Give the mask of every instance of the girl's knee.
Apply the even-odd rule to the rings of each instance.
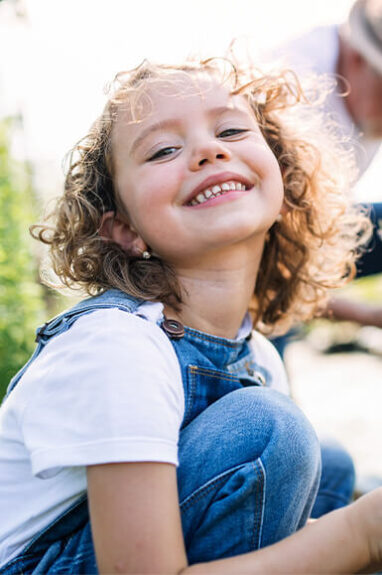
[[[320,460],[320,448],[315,432],[302,412],[289,397],[268,388],[248,387],[231,392],[213,404],[185,428],[181,436],[180,453],[186,453],[186,458],[196,448],[200,462],[203,451],[208,460],[212,457],[221,461],[226,468],[261,458],[265,465],[286,466],[291,469],[298,469],[301,473],[311,469],[316,473]]]
[[[263,464],[268,468],[274,464],[278,468],[284,467],[285,473],[289,472],[300,477],[310,477],[315,479],[320,472],[321,460],[320,446],[314,429],[300,408],[288,397],[276,391],[264,388],[250,390],[249,388],[244,391],[249,391],[253,398],[248,399],[248,403],[254,402],[251,412],[255,409],[260,410],[261,422],[261,432],[264,436],[264,451],[262,455]],[[255,427],[252,432],[257,435],[258,431]],[[255,397],[257,391],[259,395]]]

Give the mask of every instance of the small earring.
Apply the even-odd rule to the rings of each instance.
[[[276,218],[276,222],[280,223],[282,221],[283,217],[281,213],[279,213]]]
[[[149,260],[151,258],[151,254],[148,250],[144,250],[142,253],[142,258],[146,260]]]

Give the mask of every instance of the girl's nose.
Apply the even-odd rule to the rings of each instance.
[[[211,139],[211,140],[195,146],[190,161],[190,170],[198,170],[202,167],[207,164],[223,161],[227,161],[231,159],[231,155],[230,150],[226,147],[224,143],[217,140]]]

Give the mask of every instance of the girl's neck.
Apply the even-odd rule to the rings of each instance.
[[[225,254],[224,258],[214,257],[212,261],[203,263],[193,267],[177,267],[177,275],[182,287],[183,299],[181,309],[177,312],[165,306],[165,315],[169,318],[176,319],[186,326],[220,337],[231,338],[236,336],[248,308],[254,289],[262,250],[245,250],[238,254],[234,249],[232,254]]]

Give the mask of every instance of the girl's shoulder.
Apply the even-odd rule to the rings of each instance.
[[[119,461],[156,460],[177,463],[177,443],[179,430],[184,413],[184,395],[180,367],[171,343],[155,320],[161,312],[161,308],[148,305],[139,307],[134,314],[117,308],[99,309],[78,318],[69,329],[53,337],[25,373],[5,404],[7,411],[12,412],[22,436],[27,438],[32,461],[33,474],[43,476],[67,466],[92,464]],[[47,436],[46,428],[51,430]]]
[[[144,303],[137,308],[133,313],[114,307],[103,309],[96,309],[79,317],[70,328],[52,339],[41,353],[41,362],[45,359],[49,362],[64,364],[75,362],[77,370],[94,372],[95,368],[102,370],[107,369],[109,373],[121,371],[125,373],[127,377],[147,371],[147,365],[156,365],[157,373],[168,377],[169,381],[180,380],[180,370],[178,360],[172,345],[159,325],[162,317],[162,304]]]
[[[78,317],[70,326],[50,339],[40,353],[28,367],[6,402],[18,406],[18,412],[25,410],[25,415],[32,412],[36,403],[45,403],[48,397],[59,406],[64,397],[75,404],[90,395],[99,406],[110,404],[112,397],[125,398],[130,405],[132,396],[144,402],[146,397],[162,397],[164,402],[170,401],[181,418],[184,407],[184,396],[180,366],[174,349],[158,322],[162,314],[162,304],[142,304],[132,313],[114,307],[95,309]]]
[[[169,360],[176,357],[171,344],[160,326],[163,316],[163,306],[159,303],[143,302],[132,311],[116,307],[105,307],[93,308],[77,316],[75,320],[70,323],[70,328],[58,332],[48,343],[42,353],[52,353],[54,348],[66,347],[75,353],[80,347],[84,353],[84,348],[88,347],[93,356],[98,348],[102,348],[104,353],[109,349],[115,351],[115,346],[118,348],[123,347],[124,353],[128,353],[133,346],[135,350],[142,348],[146,356],[151,352],[159,352]]]

